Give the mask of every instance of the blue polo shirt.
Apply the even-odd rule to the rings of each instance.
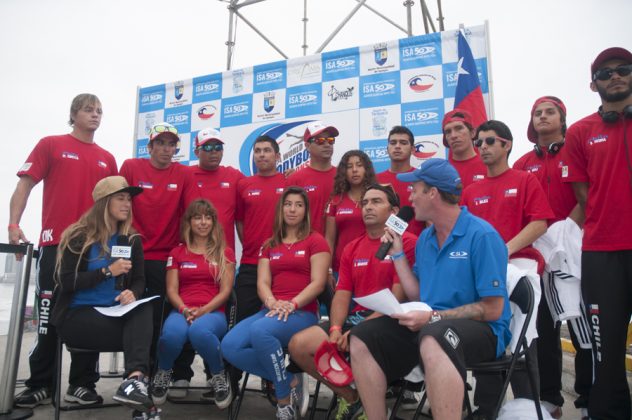
[[[501,296],[505,298],[503,312],[499,319],[489,323],[497,339],[497,356],[502,355],[511,338],[509,327],[511,314],[506,286],[506,277],[508,258],[506,245],[496,230],[487,222],[473,215],[463,206],[456,223],[441,249],[439,249],[434,226],[424,229],[416,245],[416,262],[412,269],[420,281],[420,301],[425,302],[436,310],[445,310],[480,301],[482,297]]]

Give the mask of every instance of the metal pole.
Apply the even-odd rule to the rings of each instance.
[[[241,14],[240,15],[239,11],[235,10],[234,12],[238,18],[239,17],[242,20],[254,31],[264,40],[274,49],[282,56],[286,59],[290,58],[282,52],[279,48],[260,31],[250,22]]]
[[[338,26],[332,33],[317,50],[316,53],[320,53],[338,33],[351,18],[364,4],[368,0],[361,0],[352,11],[348,15]]]
[[[307,24],[308,20],[307,13],[307,0],[304,0],[304,16],[302,20],[303,22],[303,43],[302,47],[303,51],[303,56],[307,56],[307,47],[308,49],[307,40]]]
[[[392,20],[381,13],[369,5],[364,3],[364,7],[371,11],[392,25],[399,29],[404,33],[408,33],[406,29],[403,27],[399,25]],[[362,0],[357,0],[355,1],[359,2]]]
[[[489,21],[486,19],[484,25],[485,29],[486,45],[486,49],[488,77],[488,105],[489,111],[488,118],[493,120],[495,114],[493,89],[494,85],[492,73],[492,69],[490,32]]]
[[[227,49],[227,64],[226,69],[230,70],[232,66],[232,59],[233,51],[235,43],[234,41],[233,24],[235,10],[235,6],[236,0],[228,6],[229,14],[228,40],[226,41]]]
[[[236,6],[236,9],[261,2],[266,0],[247,0],[238,5],[234,5]]]
[[[426,0],[421,0],[421,3],[422,11],[428,22],[432,30],[432,32],[436,32],[436,28],[433,21],[432,20],[429,10],[425,1]]]
[[[10,316],[10,320],[2,372],[4,376],[2,383],[0,383],[0,413],[3,414],[12,412],[14,395],[22,337],[24,322],[24,311],[27,299],[30,273],[33,254],[33,244],[27,244],[24,246],[20,246],[22,252],[26,251],[18,268],[18,275],[13,295],[13,299]]]
[[[445,30],[444,25],[444,18],[442,13],[442,9],[441,0],[437,0],[438,10],[438,11],[439,30],[442,31],[444,31]]]
[[[410,0],[407,0],[402,4],[406,7],[407,11],[407,33],[408,37],[412,37],[412,6],[414,5],[414,1]]]
[[[423,4],[423,0],[421,0],[420,4],[420,8],[422,13],[422,19],[424,26],[425,34],[428,34],[429,32],[429,27],[428,22],[429,18],[426,13],[426,9],[424,9]]]

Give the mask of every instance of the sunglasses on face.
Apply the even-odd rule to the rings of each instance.
[[[632,72],[632,64],[627,65],[622,65],[617,67],[613,69],[607,68],[597,70],[593,76],[593,80],[597,80],[604,81],[609,80],[615,72],[620,76],[623,77],[630,75]]]
[[[318,145],[322,145],[326,143],[333,145],[335,142],[335,137],[315,137],[317,138],[312,138],[310,141],[310,143],[314,143]]]
[[[204,144],[198,148],[206,152],[210,152],[214,151],[218,152],[223,151],[223,144],[219,143],[215,143],[217,144]]]
[[[500,137],[496,137],[493,136],[485,138],[480,138],[473,141],[475,147],[480,148],[483,144],[483,142],[490,146],[494,145],[496,141],[497,140],[501,142],[503,144],[507,143],[509,140]]]

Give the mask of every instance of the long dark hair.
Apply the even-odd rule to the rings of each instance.
[[[283,209],[286,198],[292,194],[301,196],[304,203],[305,212],[304,217],[299,226],[297,236],[299,241],[306,238],[310,234],[311,230],[310,212],[308,195],[303,188],[296,186],[291,186],[286,188],[277,203],[275,213],[275,218],[273,230],[273,236],[263,245],[272,248],[282,243],[287,233],[287,227],[284,220]]]
[[[334,186],[331,195],[331,202],[338,197],[336,201],[340,202],[345,194],[352,188],[349,182],[346,178],[347,165],[351,157],[358,157],[361,161],[365,170],[362,188],[363,193],[368,186],[376,182],[375,171],[371,160],[367,154],[360,150],[350,150],[343,155],[338,165],[334,181]]]

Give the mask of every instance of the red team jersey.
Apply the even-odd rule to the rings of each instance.
[[[338,282],[336,286],[336,290],[350,291],[353,296],[363,297],[387,288],[392,289],[393,284],[400,282],[394,266],[389,256],[381,261],[374,257],[381,244],[381,239],[371,239],[365,234],[351,242],[345,247],[341,259]],[[411,267],[415,261],[415,248],[417,237],[409,232],[404,232],[402,238],[405,253]],[[367,309],[356,303],[350,312],[351,313]]]
[[[500,175],[472,184],[463,191],[462,202],[471,213],[482,218],[491,224],[499,233],[506,243],[513,238],[529,223],[536,220],[547,220],[555,218],[540,184],[535,176],[527,172],[509,169]],[[538,264],[538,271],[541,272],[544,266],[544,260],[539,252],[530,245],[510,255],[510,258],[527,258],[536,260]]]
[[[280,244],[272,248],[266,246],[262,248],[259,258],[264,258],[269,260],[272,277],[271,291],[276,299],[289,301],[295,297],[306,287],[311,283],[311,265],[310,260],[311,256],[320,253],[329,253],[329,247],[323,236],[316,232],[312,232],[308,237],[291,245],[285,244]],[[317,308],[316,300],[313,300],[300,309],[311,312],[316,312]]]
[[[284,190],[285,178],[283,174],[277,172],[274,176],[265,177],[258,174],[239,180],[237,190],[238,198],[235,219],[243,223],[243,236],[241,264],[257,264],[260,249],[264,242],[272,236],[275,216],[275,207]]]
[[[190,170],[199,189],[202,197],[210,201],[217,210],[219,221],[223,228],[227,244],[230,248],[235,249],[235,214],[237,203],[237,184],[239,180],[246,177],[239,171],[231,167],[221,166],[213,171],[203,169],[198,166],[191,166]]]
[[[400,206],[412,206],[410,199],[410,194],[412,191],[412,183],[399,181],[396,177],[397,173],[392,172],[389,170],[376,174],[377,181],[382,184],[390,184],[393,188],[398,196],[400,201]],[[408,222],[409,223],[407,231],[418,236],[425,226],[424,222],[413,219]],[[414,168],[407,172],[411,172],[415,170]]]
[[[117,166],[113,155],[96,144],[83,142],[69,134],[64,135],[44,137],[39,141],[17,173],[18,177],[29,176],[36,184],[44,179],[42,213],[42,229],[39,242],[40,247],[58,244],[65,229],[71,224],[77,221],[83,213],[93,206],[92,191],[97,182],[103,178],[117,174]]]
[[[578,121],[569,128],[566,135],[566,143],[562,150],[563,158],[569,167],[562,169],[563,182],[589,182],[586,209],[586,217],[584,225],[583,250],[590,251],[632,250],[632,168],[626,158],[626,145],[623,139],[627,137],[628,156],[632,156],[632,120],[624,121],[622,117],[615,123],[604,123],[597,112]]]
[[[358,203],[354,202],[345,192],[341,200],[340,196],[334,198],[329,204],[327,208],[327,217],[335,217],[336,233],[336,237],[335,248],[332,265],[333,271],[337,273],[341,256],[345,246],[354,239],[364,234],[365,228],[362,216],[362,211]]]
[[[311,229],[324,235],[325,231],[325,210],[333,189],[334,178],[336,173],[336,168],[332,167],[326,171],[320,171],[313,169],[309,165],[291,174],[286,181],[286,186],[299,186],[305,189],[308,195],[310,203]]]
[[[539,181],[546,195],[548,201],[555,216],[554,219],[549,220],[549,224],[565,219],[570,213],[577,203],[571,184],[562,182],[562,169],[565,165],[560,153],[553,155],[542,149],[543,156],[539,158],[534,151],[532,151],[524,155],[514,163],[513,169],[525,171],[534,174]]]
[[[179,237],[180,218],[190,202],[200,197],[199,191],[189,170],[184,166],[178,163],[172,163],[167,169],[157,169],[151,164],[149,159],[127,159],[121,167],[120,174],[125,177],[130,186],[137,186],[143,188],[143,193],[133,197],[134,226],[142,236],[145,259],[165,261],[170,251],[180,242]]]
[[[453,159],[450,153],[449,159],[449,163],[452,164],[459,174],[464,189],[468,186],[476,182],[478,182],[486,178],[487,174],[487,168],[478,154],[471,158],[465,160],[459,161]]]
[[[211,264],[205,259],[204,255],[190,252],[185,244],[180,244],[170,252],[167,262],[166,270],[178,270],[179,294],[184,304],[189,307],[198,307],[203,306],[210,302],[220,291],[220,279],[215,277],[219,274],[217,264]],[[235,263],[235,256],[232,248],[226,248],[224,254],[228,263]],[[224,312],[224,306],[221,306],[218,311]]]

